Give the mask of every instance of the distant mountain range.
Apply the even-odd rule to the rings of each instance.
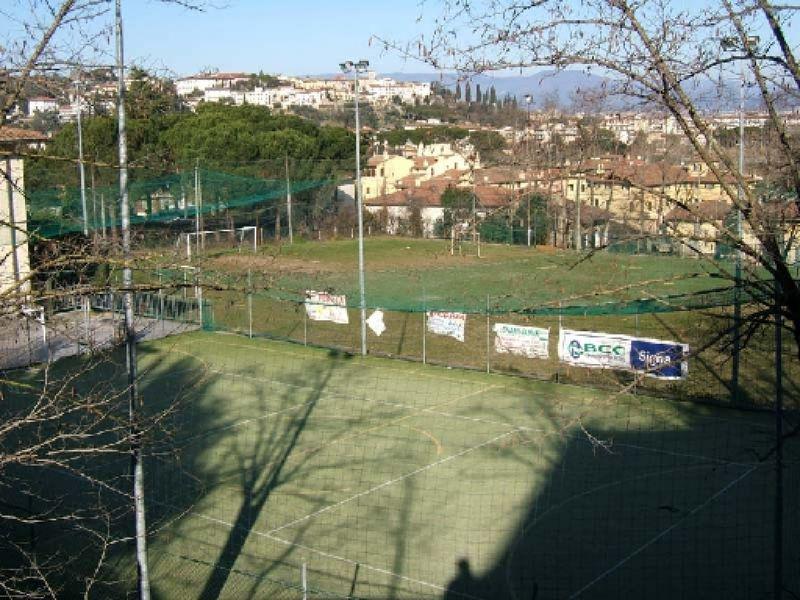
[[[475,85],[479,83],[483,92],[487,92],[493,84],[498,98],[502,98],[507,94],[516,97],[521,107],[525,107],[524,98],[526,94],[532,95],[532,108],[542,108],[547,102],[557,102],[561,108],[575,108],[580,110],[580,101],[576,103],[581,91],[588,98],[607,87],[611,80],[607,78],[580,71],[570,70],[559,71],[551,70],[525,76],[506,76],[478,75],[470,78],[474,96]],[[687,90],[700,108],[706,110],[733,111],[739,108],[739,80],[726,80],[720,83],[707,82]],[[458,76],[454,73],[437,74],[433,73],[382,73],[381,76],[387,76],[399,81],[437,81],[454,90]],[[643,108],[642,104],[636,104],[634,98],[610,97],[600,104],[595,104],[595,108],[605,112],[639,108]],[[746,108],[751,109],[760,107],[756,89],[749,89],[746,99]],[[590,110],[593,105],[590,99],[587,106],[582,110]]]

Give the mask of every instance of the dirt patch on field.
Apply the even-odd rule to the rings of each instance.
[[[239,272],[251,269],[256,272],[277,274],[286,273],[299,273],[312,274],[336,272],[347,270],[335,264],[323,264],[317,261],[312,261],[269,255],[227,255],[212,259],[207,263],[212,269],[229,272]]]

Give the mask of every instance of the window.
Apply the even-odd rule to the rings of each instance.
[[[568,184],[568,190],[570,191],[574,191],[574,184]]]

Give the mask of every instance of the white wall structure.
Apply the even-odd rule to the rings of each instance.
[[[55,98],[45,97],[35,97],[28,100],[28,116],[32,116],[37,112],[43,113],[46,112],[54,112],[59,110],[59,103]]]
[[[191,94],[196,91],[204,92],[213,88],[230,88],[237,83],[249,80],[249,75],[242,73],[219,73],[212,73],[200,74],[178,79],[175,84],[176,86],[176,91],[179,96],[186,96]]]
[[[27,226],[27,213],[24,192],[24,162],[18,155],[20,151],[41,146],[48,139],[43,134],[33,131],[4,126],[0,130],[0,147],[6,154],[0,158],[0,236],[0,294],[1,302],[12,302],[15,296],[26,294],[30,288],[29,280],[30,272]]]
[[[6,157],[0,160],[3,176],[0,180],[0,297],[9,302],[17,294],[26,293],[29,288],[27,281],[30,271],[28,244],[26,205],[24,196],[21,190],[24,190],[24,168],[22,159]]]

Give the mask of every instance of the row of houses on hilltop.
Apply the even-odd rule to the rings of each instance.
[[[201,101],[210,102],[230,102],[237,105],[248,104],[271,107],[306,106],[317,108],[330,108],[354,101],[355,93],[352,78],[342,75],[325,78],[303,78],[284,76],[277,77],[271,86],[259,85],[251,75],[244,73],[204,73],[181,78],[176,81],[176,91],[191,106]],[[402,82],[386,77],[381,78],[374,72],[368,72],[360,80],[359,100],[377,106],[389,104],[397,99],[406,103],[421,101],[431,95],[430,83]]]
[[[364,209],[374,215],[381,215],[388,234],[399,233],[414,212],[418,210],[424,236],[434,236],[437,221],[443,218],[442,194],[449,188],[464,189],[473,194],[476,202],[476,219],[501,210],[510,217],[529,194],[536,193],[546,197],[552,224],[548,242],[565,247],[576,245],[576,226],[581,246],[602,246],[615,239],[669,237],[678,240],[662,251],[713,254],[718,250],[716,241],[733,208],[725,186],[736,186],[733,177],[719,178],[702,162],[686,164],[653,163],[619,156],[606,156],[558,167],[526,168],[519,166],[483,166],[476,154],[467,155],[444,143],[434,148],[406,146],[391,153],[385,151],[369,159],[362,182]],[[746,227],[745,236],[751,244],[756,242]],[[524,228],[529,225],[523,222],[514,225]]]

